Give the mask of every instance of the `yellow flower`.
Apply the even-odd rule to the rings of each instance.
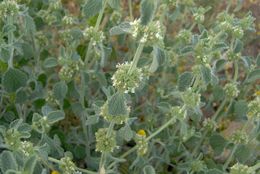
[[[259,90],[255,92],[256,97],[257,96],[260,96],[260,90]]]
[[[52,174],[61,174],[57,171],[55,170],[50,173]]]
[[[142,129],[140,129],[137,133],[138,135],[146,137],[146,132]]]

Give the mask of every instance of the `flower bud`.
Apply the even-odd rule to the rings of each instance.
[[[230,174],[255,174],[255,171],[251,168],[246,165],[241,164],[237,163],[231,167]]]
[[[132,64],[127,62],[125,62],[125,63],[117,65],[117,70],[112,77],[113,85],[117,90],[122,91],[126,93],[130,92],[133,93],[135,92],[135,89],[139,87],[144,77],[142,69],[135,67],[134,68],[130,76],[129,74],[129,70]]]
[[[260,97],[256,97],[256,99],[255,99],[248,104],[248,111],[247,115],[249,119],[252,118],[256,118],[254,119],[259,120],[260,118]]]
[[[60,162],[61,161],[60,167],[63,172],[63,174],[74,174],[76,171],[76,165],[72,162],[71,158],[66,156],[66,157],[61,158]]]
[[[145,131],[141,129],[141,130],[138,131],[135,137],[135,140],[137,148],[137,152],[138,156],[143,156],[147,153],[148,149],[148,142],[146,140],[146,135]]]
[[[14,16],[18,14],[19,12],[19,6],[16,2],[15,0],[5,0],[1,2],[0,5],[0,15],[1,17],[5,17],[5,18],[9,16]]]
[[[207,167],[206,166],[204,162],[204,161],[199,160],[195,160],[191,162],[191,171],[195,173],[202,171],[205,171]]]
[[[32,143],[27,141],[22,141],[20,147],[19,145],[19,150],[27,157],[30,155],[34,153],[34,148]]]
[[[231,137],[231,142],[233,142],[235,144],[244,144],[248,143],[249,139],[247,133],[241,130],[239,130],[235,132]]]
[[[212,132],[216,130],[217,126],[216,122],[213,120],[209,118],[207,118],[203,121],[203,125],[204,129],[205,129],[210,132]]]
[[[98,151],[102,153],[104,153],[113,152],[113,151],[116,146],[116,135],[115,131],[112,130],[110,134],[108,134],[108,128],[103,128],[99,129],[95,134],[96,138],[96,151]]]
[[[87,28],[86,28],[84,32],[83,33],[84,36],[86,40],[92,40],[93,47],[94,46],[95,46],[100,43],[102,43],[105,38],[104,33],[101,31],[95,31],[97,30],[93,27],[91,26]]]
[[[227,98],[229,98],[229,99],[237,97],[239,93],[239,89],[238,91],[236,84],[232,83],[229,83],[225,85],[224,88],[225,93]]]
[[[130,111],[130,107],[127,107],[127,114],[125,115],[113,115],[109,114],[108,106],[108,102],[106,102],[101,108],[101,116],[103,116],[105,120],[108,120],[106,121],[111,122],[117,124],[122,124],[127,121],[127,120],[129,116]]]
[[[182,99],[185,105],[192,108],[199,106],[200,102],[200,94],[198,93],[194,93],[190,87],[189,89],[188,89],[184,92],[182,94]]]

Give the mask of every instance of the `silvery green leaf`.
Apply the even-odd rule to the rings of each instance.
[[[54,96],[57,100],[61,101],[65,98],[68,91],[68,89],[67,84],[63,81],[61,81],[59,82],[54,85],[53,92]]]
[[[5,90],[10,93],[15,92],[20,88],[26,86],[27,80],[28,80],[28,76],[23,72],[20,70],[12,68],[9,68],[5,73],[3,76],[2,80],[2,84],[3,84]]]
[[[246,117],[247,111],[248,111],[247,102],[244,100],[239,100],[235,102],[234,107],[234,113],[235,117],[239,119],[240,117],[240,119],[244,117]]]
[[[233,52],[234,50],[234,53],[238,53],[242,51],[243,47],[243,42],[241,40],[237,39],[236,39],[234,48]]]
[[[153,73],[156,71],[159,66],[159,65],[165,58],[165,52],[161,49],[157,47],[154,47],[152,54],[153,54],[153,60],[150,67],[149,71]]]
[[[6,171],[11,169],[16,170],[18,169],[18,165],[14,156],[12,152],[8,151],[5,151],[1,153],[0,158],[0,165],[1,171],[5,173]]]
[[[52,124],[59,121],[64,119],[65,117],[65,115],[63,111],[54,111],[50,112],[47,116],[48,121],[51,125]]]
[[[121,115],[126,115],[128,113],[127,110],[127,106],[126,106],[124,94],[120,92],[118,92],[114,94],[108,101],[108,106],[109,114],[112,115],[116,116]]]
[[[147,25],[153,18],[156,8],[156,1],[152,0],[142,0],[141,3],[141,13],[140,11],[141,15],[141,22],[143,25]]]
[[[124,34],[132,32],[131,31],[131,26],[129,22],[124,22],[122,23],[117,26],[112,27],[110,30],[110,34],[111,36],[116,35]]]
[[[260,79],[260,69],[256,69],[251,72],[249,74],[246,80],[246,82],[251,83],[249,82],[253,82]]]
[[[221,170],[217,169],[211,169],[207,171],[206,174],[223,174],[223,172]]]
[[[34,172],[35,167],[37,162],[37,159],[35,155],[31,156],[30,157],[30,158],[26,160],[24,167],[24,172],[27,174],[33,174]]]
[[[211,79],[211,75],[212,77],[211,73],[211,69],[208,67],[202,65],[201,67],[200,65],[200,69],[201,75],[203,80],[206,85],[210,83]]]
[[[54,111],[53,108],[49,107],[51,106],[46,105],[42,107],[41,110],[42,114],[45,116],[49,114],[50,112]]]
[[[83,12],[87,18],[88,18],[95,15],[99,13],[99,12],[102,8],[102,6],[103,0],[88,0],[85,5],[84,4],[82,11],[83,9]]]
[[[124,127],[120,128],[118,134],[119,132],[119,136],[123,138],[124,140],[129,141],[133,138],[134,134],[129,125],[127,123]]]
[[[186,72],[182,73],[179,77],[178,82],[178,88],[180,91],[184,91],[189,87],[190,87],[192,82],[193,76],[191,72]]]
[[[88,116],[86,123],[86,125],[90,125],[97,124],[99,121],[99,117],[96,115],[91,115],[93,116]]]
[[[58,64],[58,62],[56,58],[50,57],[46,59],[45,58],[43,65],[45,68],[49,68],[56,67]]]
[[[117,10],[120,9],[120,0],[108,0],[108,5],[109,3],[110,7]]]
[[[155,169],[150,165],[146,165],[143,169],[143,174],[156,174]]]
[[[256,59],[256,62],[257,66],[260,66],[260,53],[259,53]]]
[[[234,155],[236,160],[238,160],[240,163],[244,163],[249,160],[252,156],[253,154],[254,156],[252,149],[248,146],[244,145],[240,145],[236,151]]]
[[[35,22],[34,24],[34,19],[30,16],[29,15],[25,15],[24,17],[25,27],[26,25],[25,29],[26,29],[28,33],[33,34],[31,33],[35,33],[36,29]]]
[[[223,150],[226,146],[227,145],[227,141],[219,134],[216,134],[212,135],[209,139],[209,143],[214,151],[216,153],[214,154],[219,154],[223,152]]]

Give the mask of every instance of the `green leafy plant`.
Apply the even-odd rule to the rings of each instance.
[[[260,93],[259,81],[260,77],[260,55],[248,54],[250,44],[257,37],[255,31],[255,17],[243,7],[243,1],[173,0],[71,0],[1,0],[0,5],[1,26],[0,37],[0,94],[0,173],[9,174],[77,174],[81,173],[94,174],[142,173],[147,174],[164,173],[189,174],[251,174],[258,173],[260,168],[259,157]]]

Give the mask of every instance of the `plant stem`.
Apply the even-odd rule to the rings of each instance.
[[[239,68],[238,65],[238,61],[235,61],[234,64],[234,79],[233,79],[235,83],[237,81]]]
[[[95,27],[95,31],[97,31],[100,25],[102,17],[103,17],[104,11],[106,7],[107,1],[108,0],[104,0],[104,5],[103,3],[102,8],[100,12],[99,11],[99,15],[97,19]]]
[[[102,18],[104,13],[105,7],[106,9],[107,0],[105,0],[103,6],[102,4],[102,8],[100,12],[99,13],[95,26],[95,31],[98,31],[99,27],[101,23]],[[90,54],[90,52],[92,48],[93,40],[91,39],[88,45],[87,51],[86,54],[85,59],[84,63],[85,61],[85,66],[86,66],[89,60]]]
[[[106,161],[107,153],[103,153],[102,152],[101,157],[99,165],[99,171],[101,174],[101,171],[104,167],[105,169]],[[115,123],[111,122],[108,128],[108,131],[106,136],[109,137],[112,133]]]
[[[76,171],[77,170],[87,174],[97,174],[97,172],[92,171],[85,169],[81,169],[83,168],[76,167]],[[61,161],[51,157],[48,157],[48,160],[55,163],[59,164],[63,164]]]
[[[173,122],[174,122],[176,118],[174,117],[169,120],[156,131],[153,133],[148,137],[147,137],[145,141],[148,141],[157,135],[166,128]],[[120,156],[119,158],[124,158],[135,151],[137,148],[136,144],[135,146],[130,149]],[[111,169],[116,163],[117,162],[112,162],[108,167],[108,169]]]
[[[232,160],[235,153],[238,147],[237,143],[233,148],[229,157],[225,163],[223,167],[224,172],[225,171]]]
[[[132,64],[128,72],[128,74],[131,74],[133,72],[134,68],[136,68],[142,52],[144,47],[144,43],[139,43],[138,47],[134,56]]]
[[[132,8],[132,0],[128,0],[128,4],[130,17],[130,18],[132,22],[134,20]]]
[[[10,50],[9,50],[10,52],[10,56],[8,62],[8,66],[9,68],[13,68],[13,59],[14,49],[13,45],[14,39],[14,35],[12,29],[9,31],[8,32],[8,45],[10,46]],[[11,15],[7,17],[7,24],[10,26],[14,25],[13,24],[13,15],[12,17]]]
[[[195,148],[194,149],[192,153],[192,156],[194,156],[198,153],[197,152],[199,149],[204,140],[205,139],[208,132],[209,131],[205,131],[202,136],[199,142]],[[212,119],[214,122],[217,118],[219,114],[223,109],[227,102],[227,101],[226,97],[224,100],[218,108],[214,115],[213,114]]]

